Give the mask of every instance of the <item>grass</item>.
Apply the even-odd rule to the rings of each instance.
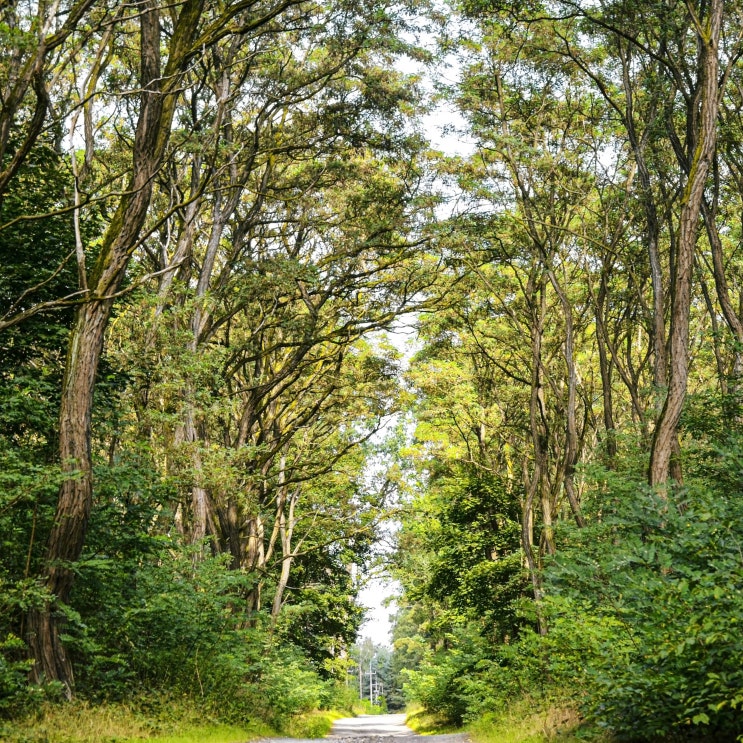
[[[81,701],[61,705],[49,704],[43,706],[37,713],[22,720],[11,722],[0,721],[0,742],[5,743],[141,743],[148,741],[155,743],[245,743],[259,738],[285,736],[301,738],[321,738],[329,733],[335,720],[345,716],[352,716],[353,712],[327,711],[308,712],[289,719],[279,733],[258,719],[243,725],[224,724],[211,715],[209,710],[200,709],[193,700],[165,698],[157,701],[148,700],[147,708],[119,703],[109,703],[94,705]]]
[[[139,743],[143,740],[152,741],[159,743],[244,743],[259,736],[248,728],[217,725],[218,726],[199,727],[186,730],[176,735],[168,735],[143,738],[128,738],[116,743]]]
[[[474,743],[550,743],[559,741],[561,743],[583,743],[586,738],[578,738],[575,734],[583,721],[577,711],[569,707],[555,706],[543,708],[527,699],[519,701],[501,713],[490,713],[469,725],[467,729]],[[594,741],[602,740],[594,737]]]
[[[513,704],[506,710],[496,713],[488,713],[465,728],[474,743],[584,743],[585,738],[579,738],[575,734],[583,721],[576,710],[566,706],[544,706],[526,698]],[[415,732],[425,735],[459,732],[457,728],[448,723],[442,718],[417,706],[408,709],[406,722]],[[595,743],[609,740],[604,738],[591,737]]]
[[[14,722],[0,722],[0,739],[5,743],[140,743],[145,740],[160,743],[242,743],[262,737],[275,736],[275,731],[259,720],[238,726],[220,724],[193,704],[165,699],[157,710],[146,713],[130,705],[109,703],[94,706],[81,701],[63,705],[46,705],[34,715]]]
[[[430,735],[443,734],[457,732],[458,728],[450,724],[442,717],[433,713],[426,711],[422,707],[413,705],[408,708],[406,712],[406,725],[420,735]]]
[[[282,732],[289,737],[302,738],[321,738],[330,733],[334,721],[343,717],[350,716],[350,714],[337,711],[316,711],[292,717]]]

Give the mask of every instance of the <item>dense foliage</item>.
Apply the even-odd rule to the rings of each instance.
[[[407,696],[458,725],[504,710],[517,698],[530,697],[532,706],[572,708],[582,715],[585,736],[637,740],[734,740],[743,733],[737,639],[741,608],[740,417],[741,344],[739,250],[739,139],[739,7],[725,3],[474,3],[458,5],[459,24],[446,25],[443,50],[457,56],[460,75],[455,83],[441,81],[441,90],[463,115],[462,131],[473,144],[472,154],[441,158],[439,167],[454,199],[453,216],[440,223],[439,242],[451,288],[437,312],[420,318],[420,346],[407,373],[415,431],[405,455],[417,465],[409,511],[403,517],[394,568],[403,586],[394,646],[407,661]]]
[[[735,2],[648,0],[422,3],[273,0],[63,1],[3,4],[0,11],[0,385],[0,719],[20,718],[44,701],[188,698],[227,721],[263,720],[288,731],[296,714],[348,703],[369,662],[369,702],[399,708],[404,694],[457,726],[498,712],[519,696],[579,711],[587,735],[644,740],[742,736],[743,680],[739,666],[742,574],[743,277],[740,256],[743,190],[740,8]],[[357,599],[359,577],[377,552],[383,520],[400,519],[391,569],[402,585],[393,652],[353,645],[363,618]],[[422,135],[422,116],[442,103],[459,114],[460,155],[432,151]],[[409,364],[385,334],[415,322],[419,341]],[[431,64],[435,95],[403,66]]]
[[[77,697],[93,702],[189,698],[220,720],[258,720],[289,730],[292,716],[320,708],[349,707],[348,653],[364,616],[356,597],[393,489],[379,466],[377,479],[368,475],[374,433],[399,409],[398,354],[378,333],[434,295],[419,256],[428,198],[423,170],[425,144],[410,119],[419,97],[415,79],[393,70],[397,57],[424,53],[401,39],[411,13],[405,5],[282,2],[82,3],[6,3],[0,11],[0,259],[0,532],[0,719],[32,713],[41,701]]]

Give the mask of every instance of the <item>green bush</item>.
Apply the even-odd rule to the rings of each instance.
[[[27,684],[27,675],[32,663],[23,657],[25,650],[25,643],[15,636],[9,633],[4,640],[0,640],[0,716],[16,710],[19,703],[28,695]]]
[[[584,690],[581,700],[590,719],[620,737],[647,740],[669,735],[673,740],[696,736],[722,741],[743,733],[743,631],[743,500],[740,493],[741,457],[734,451],[717,460],[716,478],[699,477],[684,488],[659,494],[636,482],[607,479],[600,518],[593,527],[570,532],[567,545],[546,572],[549,636],[544,640],[553,682],[564,687]]]
[[[499,666],[494,653],[496,649],[489,647],[485,639],[480,635],[478,626],[472,623],[454,629],[447,644],[438,651],[429,653],[421,663],[418,669],[407,669],[403,671],[405,696],[408,700],[420,703],[428,711],[439,715],[447,722],[459,726],[488,710],[501,705],[501,689],[494,677]]]

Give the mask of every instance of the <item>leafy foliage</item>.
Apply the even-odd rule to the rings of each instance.
[[[740,651],[737,627],[741,620],[740,588],[743,577],[740,536],[743,519],[739,498],[741,465],[739,452],[726,452],[716,465],[717,479],[696,481],[663,496],[636,485],[633,489],[610,479],[601,502],[602,517],[595,527],[569,536],[565,549],[546,573],[551,590],[551,669],[564,684],[586,689],[584,701],[590,718],[616,732],[645,739],[661,736],[681,737],[697,729],[720,740],[740,734],[741,674],[735,659]]]

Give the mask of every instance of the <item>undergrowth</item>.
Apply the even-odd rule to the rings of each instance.
[[[558,706],[541,709],[539,705],[535,706],[531,700],[525,699],[511,705],[506,710],[496,713],[489,713],[470,724],[467,729],[474,743],[547,743],[553,741],[564,743],[578,743],[584,739],[573,734],[581,723],[581,718],[574,709]],[[601,740],[593,737],[593,741]]]
[[[275,731],[260,720],[247,721],[239,725],[226,725],[221,723],[211,710],[201,707],[192,700],[163,700],[160,706],[148,705],[146,709],[134,705],[119,703],[107,703],[94,705],[81,701],[60,705],[46,704],[32,715],[13,721],[0,721],[0,739],[5,743],[133,743],[146,740],[161,743],[243,743],[247,740],[276,735]]]

